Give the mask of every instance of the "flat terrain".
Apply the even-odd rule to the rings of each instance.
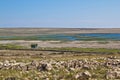
[[[54,48],[69,47],[85,48],[111,48],[109,49],[113,48],[116,49],[120,49],[120,41],[69,41],[65,42],[59,41],[32,41],[18,40],[8,40],[4,41],[0,41],[0,44],[12,44],[20,46],[24,46],[25,47],[30,48],[30,45],[33,44],[38,44],[38,48],[43,48],[47,47]]]
[[[30,36],[34,35],[47,34],[61,34],[62,33],[67,34],[82,33],[120,33],[120,28],[113,28],[107,29],[109,28],[105,29],[107,28],[98,28],[100,29],[92,28],[88,29],[90,28],[0,28],[0,36]]]

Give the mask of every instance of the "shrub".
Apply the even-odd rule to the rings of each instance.
[[[38,44],[31,44],[31,48],[34,48],[32,49],[37,48]]]

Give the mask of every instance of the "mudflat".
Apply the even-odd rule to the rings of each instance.
[[[32,41],[18,40],[7,40],[5,41],[0,41],[0,44],[12,44],[22,46],[29,48],[30,48],[30,45],[33,44],[38,44],[38,47],[41,48],[47,48],[45,47],[54,48],[71,47],[84,48],[104,48],[113,49],[111,48],[116,49],[120,49],[120,41],[69,41],[65,42],[59,41],[41,41],[37,40],[39,41],[35,40],[33,41],[32,39]]]

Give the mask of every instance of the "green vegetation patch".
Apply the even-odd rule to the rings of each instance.
[[[72,51],[84,53],[120,53],[120,50],[118,49],[113,49],[99,48],[81,48],[71,47],[73,48],[69,47],[66,47],[62,48],[44,48],[44,50],[54,50],[58,51],[56,50],[63,51]]]
[[[14,44],[0,44],[0,49],[24,49],[26,47],[16,45]]]

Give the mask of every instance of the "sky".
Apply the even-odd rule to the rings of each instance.
[[[120,28],[120,0],[0,0],[0,28],[17,27],[30,27],[51,28]]]

